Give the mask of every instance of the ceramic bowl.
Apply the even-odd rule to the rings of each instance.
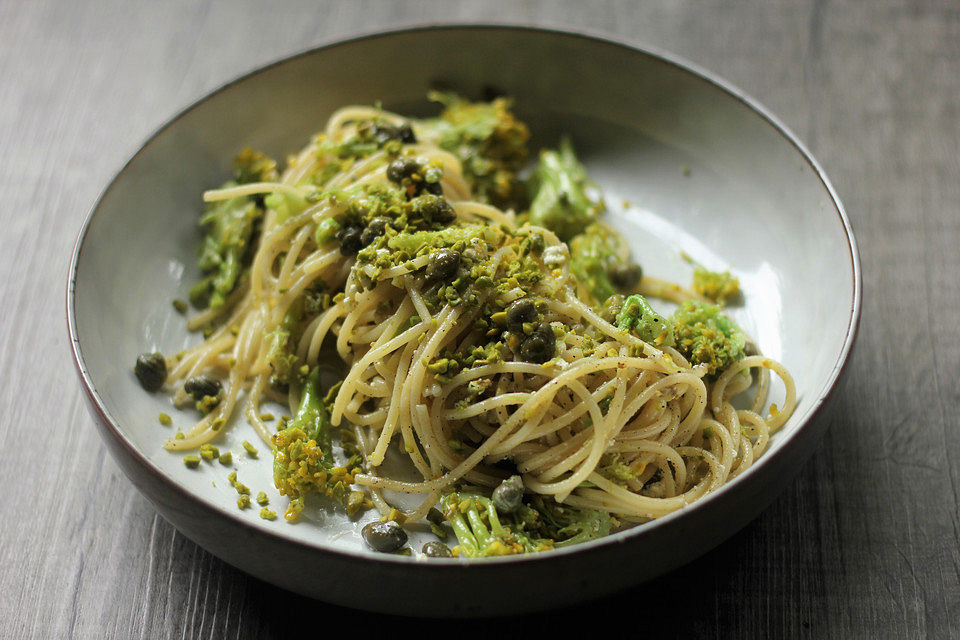
[[[841,204],[818,164],[792,134],[761,106],[721,80],[671,56],[581,34],[518,27],[454,26],[395,31],[330,44],[268,66],[222,87],[174,117],[150,137],[107,186],[80,231],[68,285],[68,323],[77,368],[93,415],[107,446],[133,483],[179,531],[230,564],[281,587],[344,605],[384,612],[445,616],[508,613],[563,605],[649,579],[692,559],[731,536],[763,509],[784,487],[813,450],[827,423],[822,414],[850,352],[859,316],[861,283],[856,244]],[[171,306],[198,276],[195,264],[201,191],[223,181],[235,153],[247,144],[278,157],[300,148],[341,105],[375,103],[412,115],[431,112],[424,93],[438,82],[474,96],[491,87],[515,97],[517,111],[535,133],[534,145],[555,143],[561,133],[570,133],[586,166],[605,193],[612,221],[625,232],[647,273],[687,283],[691,267],[679,257],[685,251],[710,268],[730,268],[742,281],[746,302],[733,313],[766,354],[783,362],[794,374],[800,399],[795,413],[753,468],[711,495],[672,515],[592,542],[555,552],[469,562],[374,554],[363,547],[354,522],[317,508],[300,524],[261,520],[257,509],[239,510],[225,468],[206,464],[194,471],[160,445],[188,417],[171,410],[168,398],[142,391],[131,371],[137,353],[156,349],[171,354],[197,341]],[[279,513],[286,501],[272,490],[270,454],[263,446],[258,459],[243,455],[239,442],[256,438],[242,420],[226,429],[217,446],[234,451],[239,478],[253,490],[266,490]],[[173,414],[177,425],[163,428],[156,419],[161,410]]]

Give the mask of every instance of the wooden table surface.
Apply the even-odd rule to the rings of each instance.
[[[664,637],[957,638],[960,634],[960,411],[960,306],[957,283],[960,260],[960,9],[942,1],[610,2],[325,2],[73,2],[0,0],[0,291],[7,307],[0,321],[0,444],[0,638],[261,638],[314,629],[313,638],[338,628],[394,636],[400,629],[485,637],[568,631],[578,619],[593,625],[592,635],[627,633]],[[861,248],[865,290],[860,336],[836,415],[818,451],[785,493],[735,538],[673,574],[596,603],[485,625],[383,618],[307,600],[248,577],[194,545],[160,518],[109,457],[86,411],[68,351],[64,298],[68,257],[86,212],[113,173],[159,123],[229,77],[314,44],[380,28],[426,22],[488,20],[583,28],[671,51],[723,76],[765,104],[804,140],[825,166],[848,210]]]

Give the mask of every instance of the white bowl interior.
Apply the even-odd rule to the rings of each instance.
[[[247,144],[279,156],[298,149],[336,107],[376,101],[421,113],[429,110],[422,97],[432,81],[445,80],[467,93],[478,94],[484,85],[493,84],[516,98],[517,109],[542,143],[554,143],[561,131],[571,134],[584,162],[605,193],[612,221],[627,234],[646,273],[688,284],[692,268],[679,257],[683,250],[710,268],[731,269],[742,281],[746,303],[731,310],[734,317],[756,340],[764,353],[783,362],[795,376],[800,400],[794,416],[772,442],[773,450],[785,446],[822,399],[838,370],[855,313],[854,259],[848,234],[834,199],[815,167],[782,132],[738,97],[672,63],[601,42],[570,36],[534,38],[517,31],[431,32],[429,39],[405,33],[344,44],[272,67],[228,87],[179,116],[144,146],[105,192],[82,239],[76,266],[75,323],[83,362],[97,394],[121,434],[160,472],[218,509],[237,515],[236,493],[226,479],[229,469],[205,463],[193,471],[160,445],[177,427],[188,427],[195,414],[176,411],[164,395],[144,393],[131,373],[138,352],[157,350],[170,354],[199,341],[171,306],[173,298],[184,298],[198,274],[195,264],[201,191],[224,180],[233,154]],[[356,527],[344,517],[317,507],[308,510],[307,522],[298,525],[260,520],[257,507],[239,514],[251,524],[309,544],[363,550]],[[279,514],[287,503],[272,487],[270,453],[242,419],[225,430],[216,445],[233,451],[239,479],[255,493],[264,490]],[[244,455],[240,441],[253,441],[261,451],[258,460]],[[158,412],[172,414],[176,427],[160,426]],[[772,400],[778,401],[783,389],[775,385]]]

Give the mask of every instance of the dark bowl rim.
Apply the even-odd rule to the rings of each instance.
[[[842,224],[849,252],[853,289],[849,319],[842,347],[828,379],[819,396],[790,436],[794,438],[819,416],[826,402],[833,393],[848,363],[858,330],[862,303],[862,275],[858,248],[846,210],[824,170],[806,147],[789,128],[759,102],[715,74],[681,57],[652,46],[642,45],[585,29],[573,29],[512,22],[445,22],[407,25],[395,28],[370,31],[347,37],[335,38],[255,67],[205,93],[178,111],[150,133],[114,174],[88,211],[75,243],[70,262],[66,292],[67,323],[72,358],[91,408],[95,410],[105,430],[143,468],[186,500],[214,517],[227,518],[230,523],[283,544],[362,562],[398,564],[449,570],[465,570],[472,567],[549,561],[560,556],[576,555],[629,541],[721,499],[735,487],[748,481],[760,467],[789,452],[785,445],[768,452],[741,475],[682,509],[637,527],[629,528],[602,538],[546,553],[478,559],[466,562],[461,559],[432,559],[428,564],[413,557],[369,553],[323,546],[293,538],[268,528],[256,526],[239,515],[190,492],[166,474],[130,441],[106,408],[86,368],[76,324],[75,299],[77,271],[85,239],[101,203],[132,162],[162,133],[207,100],[248,79],[282,64],[326,50],[363,41],[411,33],[450,30],[479,31],[507,30],[581,39],[591,43],[612,46],[650,57],[711,85],[734,98],[760,117],[790,144],[810,167],[829,195]]]

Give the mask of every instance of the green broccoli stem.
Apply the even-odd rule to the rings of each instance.
[[[286,428],[299,428],[303,430],[309,439],[315,440],[323,452],[323,465],[329,467],[334,465],[329,411],[324,403],[320,380],[320,367],[314,367],[309,373],[305,382],[300,403],[296,415]]]
[[[466,515],[467,519],[477,541],[478,545],[481,550],[487,546],[491,540],[491,532],[483,522],[480,514],[476,506],[476,498],[471,498],[471,505]]]
[[[282,383],[290,383],[295,367],[300,363],[295,352],[295,346],[298,336],[298,327],[303,315],[304,298],[298,298],[290,307],[277,327],[267,335],[269,345],[267,360],[272,370],[272,378]]]
[[[475,557],[479,554],[481,547],[479,542],[472,532],[470,526],[462,514],[458,511],[448,518],[460,545],[464,548],[465,554],[469,557]]]
[[[482,504],[486,509],[492,536],[499,538],[503,538],[508,532],[500,521],[498,512],[492,500],[484,497],[480,499]]]
[[[215,310],[223,305],[231,292],[235,289],[242,270],[243,259],[252,239],[256,222],[262,215],[262,211],[251,196],[241,196],[209,204],[199,223],[207,230],[202,243],[198,265],[206,276],[190,290],[190,300],[199,306],[206,305]],[[237,185],[231,181],[224,184],[224,189]]]
[[[220,271],[215,276],[213,282],[213,290],[210,300],[210,307],[216,309],[225,303],[227,297],[234,287],[240,275],[241,264],[241,250],[234,248],[225,253],[223,261],[220,266]]]

